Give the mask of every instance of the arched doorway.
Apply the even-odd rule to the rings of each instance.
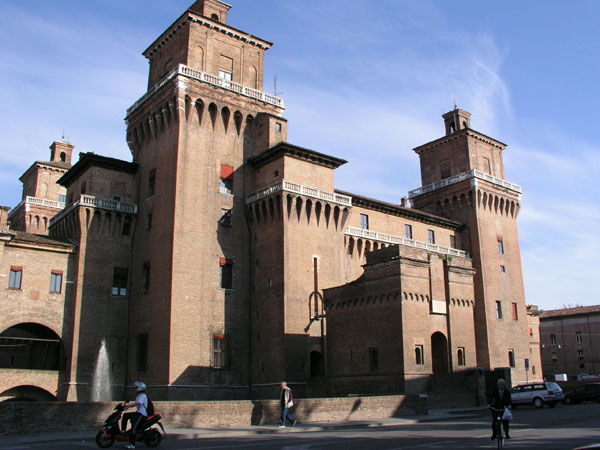
[[[6,390],[0,393],[0,402],[23,401],[56,401],[56,397],[44,389],[36,386],[26,385],[18,386]]]
[[[449,361],[448,355],[447,340],[443,333],[439,332],[435,332],[431,337],[432,359],[432,368],[434,374],[448,373]]]
[[[321,352],[317,351],[312,351],[310,354],[310,367],[311,377],[318,377],[324,375],[324,370],[323,357]]]
[[[34,323],[23,323],[11,327],[0,333],[0,368],[46,370],[59,370],[61,358],[61,341],[54,331],[42,325]]]

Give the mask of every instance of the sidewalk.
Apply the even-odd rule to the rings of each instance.
[[[314,432],[346,429],[409,425],[419,423],[447,420],[454,420],[480,416],[486,408],[472,408],[468,409],[442,410],[430,410],[428,415],[397,418],[378,419],[367,421],[352,421],[298,424],[294,427],[279,428],[278,425],[266,425],[219,428],[174,428],[164,427],[167,434],[166,439],[188,439],[241,436],[252,435],[305,432]],[[98,430],[88,430],[90,431],[47,433],[19,435],[0,436],[0,448],[16,447],[29,444],[37,444],[57,442],[94,442],[95,436]]]

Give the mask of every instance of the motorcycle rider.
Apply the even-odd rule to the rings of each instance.
[[[131,420],[132,427],[130,431],[130,444],[126,448],[131,449],[135,449],[135,442],[138,425],[144,421],[147,416],[148,398],[145,392],[146,386],[144,382],[136,381],[135,383],[137,395],[135,401],[126,403],[123,405],[124,409],[136,407],[136,412],[132,412],[123,414],[122,423],[122,432],[125,433],[127,426],[127,422]]]

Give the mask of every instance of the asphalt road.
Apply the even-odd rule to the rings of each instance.
[[[473,417],[390,426],[303,432],[301,424],[295,429],[286,429],[274,434],[261,435],[210,437],[194,439],[166,439],[157,449],[197,450],[215,449],[266,450],[360,450],[381,449],[385,450],[408,449],[463,449],[496,448],[496,443],[490,440],[491,433],[489,413],[482,413]],[[568,449],[600,442],[600,404],[560,405],[554,408],[536,409],[532,407],[520,407],[514,411],[514,419],[511,424],[511,439],[506,442],[505,448],[526,449]],[[13,450],[70,450],[86,448],[97,448],[93,439],[87,439],[83,441],[44,442],[3,447],[0,440],[0,448],[9,448]],[[112,448],[125,448],[126,443],[116,443]],[[136,448],[147,448],[141,442]]]

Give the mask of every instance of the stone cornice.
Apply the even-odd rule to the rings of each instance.
[[[247,160],[248,164],[255,168],[260,168],[268,163],[285,155],[291,157],[309,162],[326,167],[334,169],[346,163],[346,160],[338,158],[301,147],[285,142],[281,142],[268,149],[256,156],[252,157]]]
[[[443,137],[420,146],[413,149],[418,155],[425,151],[463,137],[471,137],[503,150],[507,145],[484,134],[469,128],[465,128],[454,133]]]
[[[273,45],[272,43],[237,29],[202,16],[190,10],[183,14],[156,39],[142,54],[148,59],[157,51],[169,40],[174,37],[179,30],[190,23],[197,23],[204,26],[226,35],[233,37],[251,45],[261,48],[263,50],[267,50]]]

